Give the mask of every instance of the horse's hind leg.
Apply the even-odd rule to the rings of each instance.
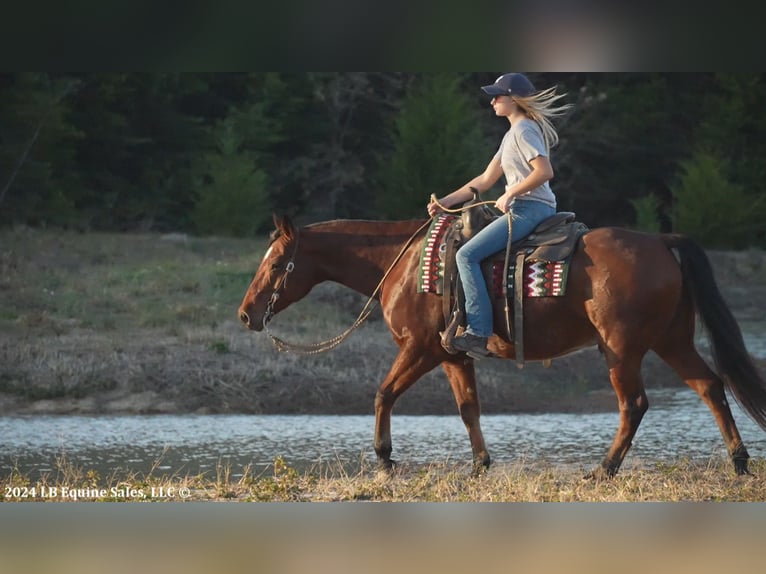
[[[619,406],[620,420],[617,433],[609,450],[600,467],[591,473],[593,478],[612,477],[617,473],[632,443],[633,438],[648,407],[648,401],[644,388],[640,368],[644,353],[627,354],[619,356],[608,349],[606,352],[611,384],[617,396]]]
[[[664,337],[660,344],[654,347],[655,352],[677,372],[690,388],[695,390],[707,405],[713,414],[717,423],[735,468],[735,472],[739,475],[749,474],[748,467],[749,455],[742,441],[731,412],[726,396],[723,381],[710,368],[697,352],[690,335],[680,340],[670,336]]]
[[[463,359],[443,363],[443,368],[449,380],[458,408],[461,417],[468,432],[473,455],[473,474],[478,475],[490,467],[490,456],[486,448],[482,431],[480,425],[480,405],[478,395],[473,361]]]

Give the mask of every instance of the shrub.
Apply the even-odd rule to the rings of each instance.
[[[240,149],[240,138],[230,129],[226,129],[219,141],[218,149],[208,154],[203,158],[201,172],[197,181],[196,190],[198,198],[193,213],[193,220],[198,231],[204,234],[217,234],[235,236],[253,236],[258,232],[269,228],[271,223],[271,210],[268,189],[268,179],[264,171],[258,168],[255,154]]]
[[[678,184],[671,189],[674,198],[673,219],[675,231],[686,234],[696,239],[709,248],[726,248],[741,249],[757,243],[758,239],[756,234],[761,228],[766,209],[763,199],[752,193],[747,193],[742,186],[732,183],[727,176],[728,166],[726,161],[704,150],[698,150],[690,160],[681,163],[681,176]]]
[[[660,233],[660,224],[658,211],[660,204],[659,200],[655,194],[650,194],[640,198],[630,200],[636,212],[636,217],[635,228],[641,231],[653,233]]]
[[[397,218],[413,216],[426,216],[425,207],[431,194],[445,195],[479,173],[491,159],[492,150],[481,129],[474,100],[467,95],[458,78],[453,75],[430,75],[410,89],[397,118],[392,135],[393,151],[380,165],[379,178],[383,192],[378,196],[378,205],[383,216]]]

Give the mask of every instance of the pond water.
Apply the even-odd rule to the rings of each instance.
[[[374,416],[260,415],[155,415],[151,416],[31,416],[0,418],[0,476],[6,476],[15,468],[34,479],[41,473],[55,473],[59,457],[86,470],[95,469],[104,477],[125,471],[184,476],[202,473],[215,479],[217,468],[227,466],[234,479],[249,465],[253,474],[267,473],[278,455],[301,472],[322,462],[354,472],[363,463],[373,464]],[[481,420],[489,450],[495,463],[528,462],[593,467],[601,461],[616,431],[619,414],[615,413],[486,415]],[[624,466],[685,458],[706,460],[713,456],[725,456],[725,448],[712,414],[693,391],[683,388],[648,391],[651,407],[643,421]],[[471,455],[467,434],[458,416],[394,416],[392,420],[393,458],[407,464],[470,463]],[[766,434],[731,401],[731,407],[745,443],[752,457],[766,457]]]

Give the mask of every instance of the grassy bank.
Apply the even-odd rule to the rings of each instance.
[[[239,240],[148,234],[81,234],[24,229],[0,230],[0,413],[371,413],[375,390],[395,357],[396,349],[378,313],[336,350],[312,357],[276,353],[265,335],[247,332],[237,323],[236,310],[262,255],[266,239]],[[511,361],[482,361],[477,368],[484,412],[615,410],[604,362],[594,349],[556,360],[550,370],[534,363],[519,372]],[[338,285],[320,285],[305,299],[274,319],[273,329],[289,341],[316,342],[336,335],[350,326],[366,299]],[[740,318],[762,320],[766,306],[766,266],[762,252],[713,256],[725,294]],[[443,372],[435,370],[407,392],[396,406],[400,414],[453,414],[456,408]],[[680,384],[676,375],[650,355],[643,369],[648,388]]]
[[[248,467],[234,478],[227,467],[219,467],[213,475],[175,476],[115,472],[106,478],[60,459],[55,470],[35,481],[14,472],[2,482],[0,501],[28,502],[37,501],[172,502],[193,501],[296,502],[370,501],[379,502],[562,502],[717,501],[761,502],[766,500],[766,482],[756,477],[766,474],[766,462],[761,459],[750,461],[754,476],[735,477],[730,461],[712,457],[708,462],[681,461],[673,464],[655,464],[642,468],[624,468],[614,479],[599,481],[584,478],[585,470],[543,466],[525,462],[495,466],[481,477],[471,477],[469,466],[444,463],[416,468],[402,468],[392,476],[384,475],[372,469],[364,469],[353,475],[336,466],[324,465],[301,474],[278,458],[267,471],[255,476]]]

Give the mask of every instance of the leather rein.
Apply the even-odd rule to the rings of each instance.
[[[292,352],[307,355],[319,354],[335,348],[347,338],[350,334],[364,323],[372,312],[383,284],[391,272],[418,235],[429,225],[430,219],[413,233],[401,249],[368,299],[361,312],[351,326],[342,333],[330,339],[312,344],[290,343],[273,334],[268,328],[268,324],[275,314],[274,307],[279,299],[282,291],[287,284],[288,278],[295,268],[295,260],[297,255],[300,235],[300,231],[296,228],[296,239],[291,258],[285,266],[283,274],[273,292],[267,305],[263,318],[263,324],[264,330],[271,340],[276,349],[280,352]]]
[[[279,299],[282,291],[287,284],[288,278],[295,268],[295,261],[298,251],[300,236],[300,230],[296,227],[296,237],[292,255],[285,267],[284,271],[267,304],[263,319],[264,330],[271,340],[276,349],[280,352],[293,352],[299,354],[310,355],[322,353],[333,349],[345,340],[350,334],[364,323],[372,312],[383,284],[391,272],[418,235],[430,224],[433,217],[431,217],[411,235],[386,271],[356,319],[351,326],[342,333],[330,339],[312,344],[290,343],[273,334],[267,326],[275,315],[274,307]],[[464,211],[485,204],[492,204],[495,202],[487,201],[456,209],[450,209],[441,205],[433,194],[431,198],[444,212],[454,213]]]

